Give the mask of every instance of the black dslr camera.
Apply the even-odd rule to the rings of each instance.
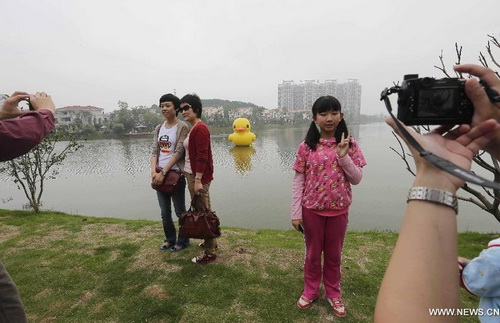
[[[465,93],[465,80],[454,78],[435,79],[430,77],[418,78],[418,74],[405,75],[401,86],[398,91],[398,107],[397,118],[407,125],[423,125],[470,124],[474,112],[473,105]]]

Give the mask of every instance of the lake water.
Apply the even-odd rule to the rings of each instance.
[[[212,135],[212,145],[215,170],[215,178],[211,186],[212,206],[221,219],[222,225],[250,228],[290,229],[290,215],[292,166],[298,144],[303,140],[308,126],[257,130],[257,139],[252,147],[233,148],[226,135]],[[103,140],[87,141],[83,149],[68,157],[55,180],[47,181],[42,200],[44,209],[91,216],[159,220],[160,214],[155,191],[150,188],[149,171],[149,162],[152,138],[134,138],[123,140]],[[353,203],[350,210],[349,230],[399,230],[406,203],[406,195],[414,177],[406,171],[404,163],[389,147],[398,145],[388,126],[383,123],[350,126],[352,134],[359,142],[368,164],[363,170],[364,174],[362,182],[353,187]],[[500,225],[493,217],[471,204],[460,201],[459,231],[499,232]],[[0,177],[1,184],[0,191],[0,208],[11,209],[21,209],[26,200],[23,194],[7,176]]]

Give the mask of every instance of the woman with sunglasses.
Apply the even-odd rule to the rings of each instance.
[[[191,128],[184,142],[186,153],[184,172],[186,177],[188,188],[192,199],[197,197],[194,201],[194,207],[196,210],[211,209],[209,190],[210,184],[213,179],[213,171],[214,171],[210,139],[210,133],[206,124],[201,120],[202,110],[202,106],[201,99],[195,94],[187,94],[181,99],[180,110],[185,121],[191,124]],[[204,253],[192,259],[193,262],[199,264],[206,264],[216,260],[217,241],[215,237],[214,239],[206,239],[199,246],[205,249]]]

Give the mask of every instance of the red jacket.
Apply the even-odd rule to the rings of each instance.
[[[209,183],[213,180],[213,174],[214,170],[213,163],[209,130],[206,124],[200,121],[192,129],[189,135],[189,143],[188,150],[190,163],[193,174],[199,173],[203,173],[201,180],[202,184]]]

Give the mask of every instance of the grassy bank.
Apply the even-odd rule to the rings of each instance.
[[[187,250],[175,254],[158,250],[163,238],[159,221],[125,220],[76,216],[53,212],[45,212],[35,216],[32,212],[0,210],[0,259],[6,267],[18,286],[31,322],[312,322],[341,321],[332,315],[324,297],[307,310],[300,310],[294,305],[302,290],[303,239],[299,233],[291,230],[250,230],[225,227],[220,241],[219,260],[215,263],[204,266],[194,264],[189,260],[200,252],[195,239]],[[383,274],[397,237],[396,233],[370,232],[348,232],[343,255],[343,290],[349,316],[343,322],[372,322],[376,297]],[[462,233],[460,237],[460,254],[466,257],[475,257],[495,234]],[[462,304],[464,308],[476,308],[479,300],[462,292]],[[476,318],[464,318],[463,322],[476,322]]]

